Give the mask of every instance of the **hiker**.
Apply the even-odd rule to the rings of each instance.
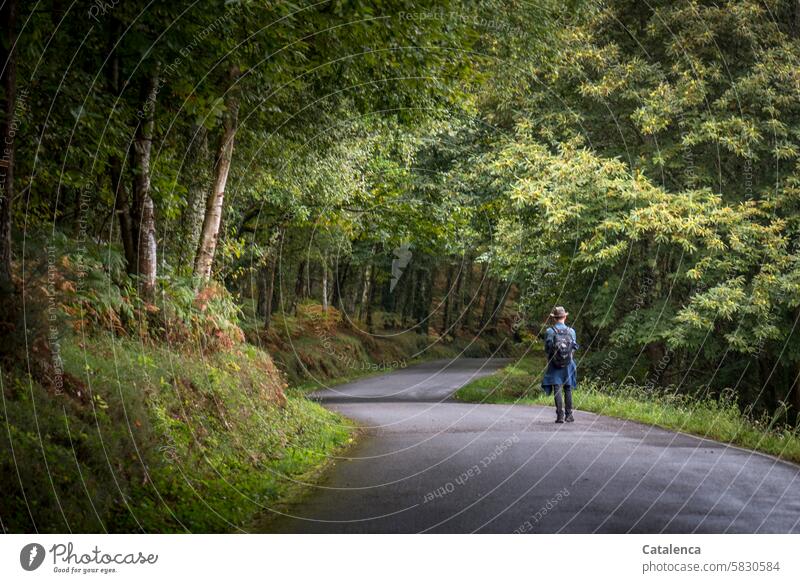
[[[553,391],[556,408],[556,423],[573,422],[572,407],[572,389],[577,385],[577,368],[574,358],[574,353],[579,347],[577,343],[575,330],[565,324],[568,314],[563,306],[556,306],[550,315],[554,323],[547,330],[545,336],[545,351],[548,357],[548,366],[542,381],[542,387],[548,397]]]

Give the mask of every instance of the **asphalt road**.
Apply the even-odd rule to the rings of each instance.
[[[448,399],[455,390],[476,376],[490,373],[503,364],[503,360],[461,359],[432,362],[325,390],[313,395],[327,406],[358,422],[367,430],[363,439],[329,470],[317,486],[283,516],[269,521],[269,532],[379,532],[403,533],[432,532],[709,533],[800,532],[800,466],[704,439],[580,411],[576,412],[574,424],[555,425],[553,408],[459,403]]]

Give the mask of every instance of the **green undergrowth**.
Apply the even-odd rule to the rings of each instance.
[[[413,329],[402,331],[377,326],[370,334],[359,322],[346,322],[337,309],[331,308],[325,313],[320,305],[312,302],[306,302],[298,308],[297,315],[275,314],[268,334],[263,332],[260,321],[245,316],[242,326],[246,337],[253,344],[264,348],[286,376],[293,391],[299,392],[319,388],[321,383],[328,385],[342,383],[356,378],[387,373],[422,361],[457,357],[513,356],[521,347],[508,341],[509,335],[484,334],[478,337],[466,334],[455,336],[440,337],[432,333],[425,335]],[[384,315],[380,313],[374,318],[381,324]]]
[[[666,389],[650,389],[632,384],[614,385],[592,380],[580,380],[578,389],[573,392],[574,405],[576,409],[649,424],[751,449],[774,455],[782,459],[800,463],[800,431],[781,424],[773,418],[754,418],[742,412],[740,405],[733,399],[732,392],[724,392],[716,398],[700,398]],[[456,392],[455,398],[464,402],[540,405],[552,405],[552,397],[547,397],[541,389],[541,378],[546,365],[544,358],[526,357],[490,375],[477,379]]]
[[[56,390],[31,382],[21,368],[2,370],[2,451],[0,519],[6,532],[215,532],[239,530],[278,501],[352,439],[351,423],[302,397],[284,396],[285,382],[266,352],[245,343],[209,354],[107,335],[87,339],[63,338],[59,350],[63,365],[63,386]]]

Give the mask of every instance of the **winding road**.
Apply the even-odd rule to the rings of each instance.
[[[506,364],[500,359],[459,359],[427,363],[313,393],[325,406],[358,422],[367,434],[327,471],[310,493],[288,509],[288,514],[269,521],[270,532],[325,532],[440,533],[487,532],[649,533],[800,532],[800,466],[721,443],[577,410],[574,424],[555,425],[553,408],[516,405],[465,404],[449,398],[461,386]]]

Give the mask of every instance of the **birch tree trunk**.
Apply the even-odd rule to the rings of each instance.
[[[136,271],[139,293],[143,299],[150,301],[154,298],[157,272],[157,252],[154,205],[150,193],[150,172],[151,154],[154,125],[154,112],[159,82],[158,73],[156,72],[146,78],[142,87],[143,102],[141,112],[141,118],[136,130],[133,147],[133,226],[135,234],[134,242],[137,252]]]
[[[226,105],[226,111],[223,117],[223,129],[217,153],[214,179],[211,192],[208,196],[204,218],[194,264],[194,275],[202,282],[207,282],[211,275],[212,266],[219,235],[225,191],[231,163],[234,145],[234,140],[237,128],[239,103],[233,86],[238,75],[238,67],[232,66],[229,72],[231,84],[227,94]]]
[[[210,156],[208,146],[208,133],[204,125],[200,124],[192,127],[192,134],[184,168],[188,193],[187,204],[182,213],[181,220],[183,231],[187,234],[186,239],[181,246],[181,256],[186,263],[193,261],[195,252],[198,248],[208,195],[210,174],[209,169]]]
[[[321,293],[322,299],[323,311],[327,314],[328,308],[328,273],[327,260],[324,255],[322,258],[322,289]]]

